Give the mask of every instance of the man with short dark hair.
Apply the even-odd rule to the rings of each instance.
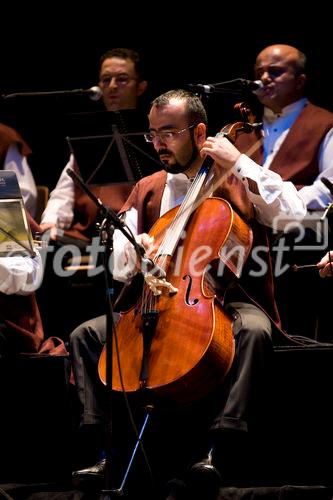
[[[106,52],[100,59],[99,76],[99,86],[103,93],[102,97],[106,110],[115,112],[137,108],[139,98],[146,90],[148,83],[145,79],[139,54],[134,50],[126,48],[116,48]],[[83,194],[75,185],[73,179],[67,175],[67,168],[76,170],[75,159],[72,154],[69,161],[65,167],[54,190],[50,194],[49,200],[42,216],[40,227],[43,233],[49,230],[51,239],[57,239],[57,229],[68,230],[76,229],[75,233],[88,243],[97,212],[96,207],[91,203],[88,208],[93,212],[81,215],[75,213],[75,208],[84,210],[78,200]],[[115,175],[110,168],[108,183],[114,182]],[[119,165],[114,165],[113,169],[119,169]]]

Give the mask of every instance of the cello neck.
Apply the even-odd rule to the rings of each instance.
[[[174,219],[168,228],[164,237],[156,254],[156,256],[173,256],[180,239],[184,233],[186,225],[191,215],[198,205],[199,196],[211,166],[203,165],[200,169],[193,181],[191,186],[179,208]]]

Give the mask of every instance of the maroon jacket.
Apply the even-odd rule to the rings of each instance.
[[[16,143],[18,146],[21,153],[25,156],[31,153],[31,149],[29,147],[24,141],[20,135],[12,128],[6,125],[0,123],[0,165],[3,165],[7,151],[9,147],[12,143]]]
[[[75,186],[75,194],[74,217],[73,223],[70,229],[66,230],[65,233],[68,236],[86,241],[88,243],[97,233],[95,225],[97,221],[98,213],[98,208],[88,195],[83,192],[79,187]],[[124,183],[90,186],[88,186],[94,195],[106,206],[107,206],[116,212],[120,209],[130,193],[133,187],[133,183],[128,182]]]

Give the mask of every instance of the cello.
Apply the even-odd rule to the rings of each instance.
[[[157,270],[145,273],[141,297],[120,313],[113,341],[112,374],[112,388],[116,391],[134,392],[144,389],[153,396],[165,398],[177,403],[189,403],[208,394],[220,383],[228,372],[234,358],[234,342],[232,330],[232,319],[224,309],[222,297],[229,281],[219,279],[219,298],[215,290],[216,269],[229,277],[238,277],[252,247],[252,232],[249,226],[232,208],[228,201],[211,195],[215,188],[211,181],[209,190],[206,185],[211,168],[204,164],[197,174],[182,204],[168,211],[155,222],[149,233],[154,239],[154,251],[150,256]],[[242,121],[225,126],[220,132],[234,143],[238,133],[253,131],[250,122]],[[98,371],[101,381],[106,384],[106,349],[104,345],[99,361]],[[243,117],[248,117],[248,107],[241,103],[238,108]]]

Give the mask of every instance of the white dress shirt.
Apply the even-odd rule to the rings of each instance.
[[[42,259],[40,254],[37,249],[35,249],[36,257],[24,256],[18,256],[0,257],[0,292],[9,295],[14,294],[23,295],[27,295],[33,292],[40,286],[43,275]]]
[[[290,129],[305,106],[309,101],[304,98],[287,106],[278,114],[274,113],[270,108],[264,108],[263,125],[263,130],[264,140],[263,144],[264,150],[264,160],[263,167],[268,169],[286,137]],[[320,180],[321,177],[326,177],[333,183],[333,127],[326,135],[321,144],[318,155],[319,174],[312,185],[304,187],[298,190],[309,210],[323,210],[332,200],[332,196],[326,186]]]
[[[37,197],[37,188],[31,171],[26,157],[21,154],[16,144],[12,143],[8,149],[3,166],[3,170],[10,170],[16,173],[22,195],[25,205],[32,217],[35,217]]]
[[[55,188],[50,194],[48,202],[41,218],[41,223],[52,223],[62,229],[67,229],[71,226],[74,216],[75,189],[74,182],[71,177],[67,173],[67,169],[69,168],[73,169],[74,163],[74,156],[71,154],[69,161],[62,172]]]

